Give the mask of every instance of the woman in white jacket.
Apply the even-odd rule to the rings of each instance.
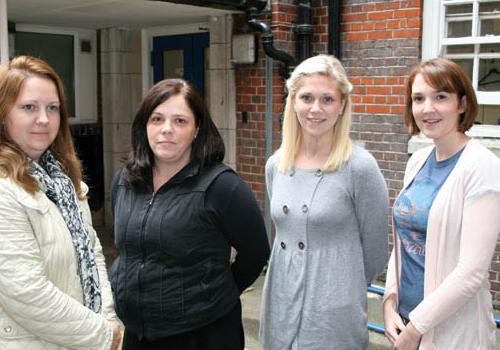
[[[394,249],[389,263],[384,304],[386,334],[396,349],[417,349],[462,350],[495,349],[495,327],[489,290],[488,271],[500,230],[500,159],[475,140],[470,139],[465,133],[472,126],[478,111],[477,101],[470,80],[458,65],[446,59],[438,58],[420,64],[411,72],[407,84],[407,102],[405,120],[411,134],[420,132],[434,141],[434,146],[416,152],[409,160],[404,179],[404,186],[393,207]]]
[[[55,350],[70,349],[115,350],[119,347],[120,336],[100,243],[91,224],[90,211],[85,197],[88,189],[81,181],[81,167],[72,143],[62,82],[54,70],[43,61],[32,57],[21,56],[0,67],[0,350]]]

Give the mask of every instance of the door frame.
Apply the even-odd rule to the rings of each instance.
[[[210,31],[208,29],[210,24],[207,22],[201,22],[199,23],[193,23],[184,25],[168,26],[145,28],[141,30],[141,40],[142,46],[141,50],[142,62],[142,92],[144,96],[153,84],[153,67],[150,54],[153,49],[153,38],[159,36],[166,36],[190,34],[205,33]]]
[[[145,28],[141,29],[142,92],[144,97],[153,84],[153,68],[150,64],[150,53],[153,47],[153,37],[208,32],[209,36],[209,47],[210,63],[207,74],[209,82],[206,86],[205,95],[207,99],[207,104],[216,125],[226,145],[226,152],[225,163],[236,169],[236,89],[234,77],[234,66],[230,60],[233,20],[231,16],[209,17],[207,21],[182,25],[175,25]]]
[[[195,33],[178,35],[158,36],[153,37],[153,49],[151,58],[153,65],[153,75],[155,83],[163,79],[165,73],[163,70],[165,66],[163,54],[168,49],[183,50],[183,68],[184,72],[183,77],[186,81],[191,81],[202,93],[205,89],[205,49],[209,47],[209,32]]]

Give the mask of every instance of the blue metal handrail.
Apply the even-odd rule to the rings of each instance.
[[[375,332],[382,334],[385,334],[385,328],[381,325],[375,323],[369,322],[368,323],[368,329]],[[369,284],[367,289],[368,291],[369,292],[383,296],[384,294],[384,288],[383,288]],[[500,329],[500,319],[499,317],[495,317],[496,327]]]
[[[376,323],[368,322],[368,329],[369,331],[373,331],[380,334],[385,334],[385,327],[382,325]],[[384,294],[384,289],[380,287],[369,284],[367,289],[368,291],[369,292],[383,296]]]

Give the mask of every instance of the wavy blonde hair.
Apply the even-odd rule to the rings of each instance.
[[[58,75],[47,63],[40,59],[28,56],[19,56],[14,58],[7,64],[0,66],[0,176],[7,177],[11,179],[29,193],[33,194],[39,191],[40,187],[36,179],[31,175],[30,166],[27,156],[10,136],[5,127],[5,120],[15,103],[26,80],[32,77],[39,77],[54,82],[60,102],[60,125],[58,133],[54,141],[49,148],[61,164],[64,172],[70,177],[80,199],[84,198],[81,185],[82,174],[80,161],[77,157],[69,127],[67,105],[62,81]]]
[[[296,67],[291,76],[286,83],[288,94],[285,107],[281,145],[277,152],[278,158],[278,168],[280,172],[285,172],[293,168],[296,157],[302,144],[302,138],[301,127],[295,112],[293,105],[293,100],[298,89],[302,86],[303,78],[318,75],[324,76],[329,78],[336,83],[341,95],[344,106],[343,113],[336,123],[333,129],[333,140],[329,156],[323,166],[323,170],[330,171],[334,171],[340,167],[351,158],[352,150],[352,141],[349,134],[351,123],[351,99],[350,94],[352,90],[352,85],[348,80],[345,70],[339,60],[333,56],[321,54],[307,59],[302,62]]]

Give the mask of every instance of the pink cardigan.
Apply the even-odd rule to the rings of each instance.
[[[481,349],[495,349],[495,327],[489,290],[488,271],[500,231],[500,159],[475,140],[470,140],[452,172],[438,193],[430,209],[426,241],[425,273],[424,278],[424,300],[410,313],[409,318],[419,332],[423,335],[419,350],[437,349],[441,350],[458,349],[470,350]],[[401,268],[400,263],[400,242],[393,231],[396,243],[389,262],[384,300],[391,295],[397,295]],[[415,153],[408,162],[404,179],[404,189],[408,186],[423,165],[433,147],[429,147]]]

